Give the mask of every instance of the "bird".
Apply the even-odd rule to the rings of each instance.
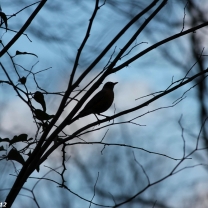
[[[101,113],[102,113],[109,109],[113,102],[114,98],[114,94],[113,90],[114,86],[119,82],[107,82],[103,87],[101,91],[100,91],[89,101],[83,109],[78,115],[79,118],[84,117],[88,115],[93,114],[96,116],[97,120],[99,120],[96,114],[101,115]],[[102,116],[107,117],[107,116],[102,115]]]

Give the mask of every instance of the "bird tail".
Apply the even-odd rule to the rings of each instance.
[[[86,110],[83,110],[79,112],[77,116],[73,117],[68,123],[68,125],[72,123],[80,118],[84,117],[90,114],[92,113],[90,113]]]
[[[81,111],[80,111],[78,115],[76,116],[80,118],[83,117],[84,117],[92,113],[88,112],[89,111],[85,109]]]
[[[70,120],[69,119],[67,125],[69,125],[73,123],[75,121],[79,119],[79,113],[78,115],[74,117]]]
[[[81,111],[79,114],[74,117],[69,121],[68,125],[72,123],[80,118],[85,117],[83,116],[89,115],[85,113],[87,112]]]

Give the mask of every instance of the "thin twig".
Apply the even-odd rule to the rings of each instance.
[[[35,10],[27,20],[23,26],[19,31],[11,40],[1,51],[0,53],[0,57],[2,57],[9,49],[19,38],[24,32],[31,23],[32,21],[38,13],[42,8],[46,2],[48,0],[42,0]],[[9,201],[8,203],[10,203]]]
[[[94,191],[93,196],[90,202],[89,208],[90,208],[93,200],[95,196],[95,193],[96,185],[98,181],[99,175],[99,171],[97,177],[94,187]]]

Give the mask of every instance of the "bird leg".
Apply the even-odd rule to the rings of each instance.
[[[97,114],[106,118],[108,118],[109,122],[110,121],[109,116],[108,116],[101,114]]]
[[[94,114],[97,120],[100,122],[100,121],[96,115],[97,114]]]

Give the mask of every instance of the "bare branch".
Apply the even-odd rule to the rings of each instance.
[[[38,13],[42,8],[46,2],[48,0],[42,0],[35,10],[27,20],[23,26],[19,31],[11,40],[1,51],[0,53],[0,57],[2,57],[8,50],[19,38],[24,32],[31,23],[34,18],[35,18]],[[10,203],[9,201],[7,206],[10,206],[11,201]]]
[[[97,177],[94,187],[94,191],[93,196],[90,202],[89,208],[91,207],[91,204],[95,196],[95,193],[96,185],[98,181],[99,175],[99,171]]]

